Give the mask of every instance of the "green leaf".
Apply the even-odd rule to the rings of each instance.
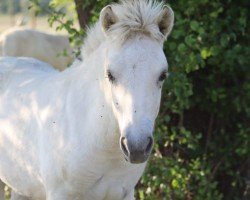
[[[205,48],[201,50],[201,56],[204,60],[205,59],[209,58],[212,54],[210,50],[206,48]]]
[[[191,21],[190,24],[191,29],[194,31],[198,31],[199,27],[199,23],[196,21]]]

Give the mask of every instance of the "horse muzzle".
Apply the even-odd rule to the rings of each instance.
[[[147,161],[149,156],[150,155],[153,144],[153,138],[152,136],[148,136],[148,137],[141,138],[138,140],[133,140],[133,138],[131,137],[121,137],[120,140],[120,147],[124,155],[126,160],[130,162],[130,163],[137,164],[143,163]]]

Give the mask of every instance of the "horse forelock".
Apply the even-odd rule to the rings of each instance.
[[[143,35],[146,35],[158,41],[163,41],[165,36],[159,31],[158,21],[162,12],[163,8],[163,3],[156,2],[155,0],[127,0],[122,2],[119,4],[113,4],[112,8],[118,19],[118,22],[116,23],[110,28],[109,35],[112,39],[122,42],[126,41],[127,39]]]
[[[118,3],[111,5],[113,11],[119,20],[116,23],[110,27],[107,34],[107,38],[112,41],[113,44],[122,44],[127,40],[133,38],[143,36],[147,36],[157,41],[162,42],[165,40],[164,35],[160,32],[158,24],[159,24],[159,19],[162,13],[164,3],[162,2],[160,3],[155,0],[123,0]],[[99,47],[102,42],[106,40],[105,34],[103,32],[101,27],[101,23],[98,21],[94,26],[88,29],[87,33],[87,37],[84,42],[82,50],[83,58],[89,55]]]

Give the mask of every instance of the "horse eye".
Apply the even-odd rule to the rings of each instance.
[[[113,83],[115,81],[115,77],[112,75],[111,71],[108,70],[107,72],[107,76],[110,82]]]
[[[162,72],[159,78],[160,83],[161,82],[165,80],[167,76],[167,72],[165,71],[163,72]]]

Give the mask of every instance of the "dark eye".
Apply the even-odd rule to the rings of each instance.
[[[115,77],[112,75],[111,71],[107,70],[107,76],[110,82],[113,83],[115,81]]]
[[[159,79],[160,83],[161,82],[165,80],[167,76],[167,71],[163,71],[160,76]]]

